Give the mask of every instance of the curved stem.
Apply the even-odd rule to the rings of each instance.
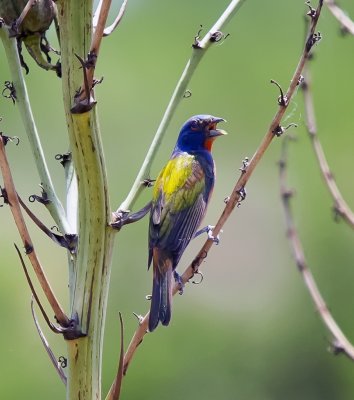
[[[304,84],[302,87],[303,90],[307,129],[321,173],[328,189],[334,201],[335,212],[341,217],[354,229],[354,213],[344,199],[337,185],[326,158],[326,156],[317,133],[317,128],[315,116],[315,112],[311,90],[311,79],[308,64],[303,74],[305,79]]]
[[[287,236],[292,248],[295,261],[299,271],[303,278],[306,287],[324,324],[328,330],[333,336],[332,346],[335,354],[344,353],[352,360],[354,360],[354,346],[345,335],[333,317],[318,287],[309,267],[306,259],[301,241],[294,223],[290,205],[290,200],[292,196],[292,192],[287,189],[286,184],[287,142],[288,141],[284,140],[282,150],[281,159],[279,163],[280,193],[284,210],[287,232]]]
[[[50,202],[46,205],[55,222],[63,233],[72,233],[73,229],[68,222],[66,216],[65,211],[59,199],[56,194],[47,165],[39,136],[32,112],[26,86],[21,67],[17,49],[16,39],[8,37],[7,29],[4,26],[0,31],[0,36],[4,46],[9,67],[12,76],[12,80],[16,90],[16,101],[29,141],[35,161],[38,173],[44,190],[47,195]]]

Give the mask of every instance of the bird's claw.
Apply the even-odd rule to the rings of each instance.
[[[182,295],[184,290],[184,284],[181,276],[175,271],[172,273],[174,274],[174,278],[176,282],[179,286],[179,289],[178,290],[180,295]]]
[[[209,225],[205,228],[207,228],[207,231],[208,239],[212,240],[216,245],[219,245],[220,241],[220,237],[219,233],[216,237],[213,235],[213,230],[215,227],[216,226]],[[220,230],[220,234],[221,233],[224,231]]]
[[[214,243],[218,245],[220,242],[220,238],[218,234],[215,238],[213,235],[213,230],[215,227],[216,226],[208,225],[207,226],[203,228],[195,233],[194,238],[200,235],[201,234],[206,232],[208,236],[208,239],[212,240]],[[220,230],[220,234],[221,233],[224,231]]]

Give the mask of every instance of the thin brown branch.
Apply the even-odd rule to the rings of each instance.
[[[120,353],[117,374],[113,383],[110,389],[106,398],[106,400],[119,400],[120,396],[122,382],[123,376],[123,370],[124,348],[124,326],[122,316],[120,312],[119,311],[120,329]]]
[[[32,295],[41,311],[42,315],[48,326],[54,333],[62,333],[61,328],[56,326],[51,322],[42,305],[36,292],[27,269],[22,255],[17,245],[15,243],[14,245],[20,260],[26,279],[31,291]]]
[[[10,169],[5,150],[4,138],[0,135],[0,167],[2,174],[7,197],[13,217],[22,240],[28,257],[32,265],[37,278],[58,321],[63,326],[68,326],[69,321],[57,299],[49,283],[38,258],[35,250],[22,214],[17,194]]]
[[[214,238],[218,235],[237,204],[242,200],[245,187],[253,172],[275,136],[280,135],[285,130],[280,125],[282,119],[285,113],[293,95],[301,79],[301,74],[310,52],[314,44],[320,39],[320,35],[315,33],[316,26],[322,9],[323,0],[319,0],[317,9],[310,8],[311,13],[308,14],[311,19],[309,31],[306,40],[303,51],[286,93],[281,95],[278,100],[279,108],[272,121],[268,130],[255,153],[246,168],[243,169],[240,177],[237,181],[234,187],[227,203],[213,230]],[[149,312],[143,317],[139,317],[139,326],[135,332],[126,352],[124,359],[124,375],[138,346],[139,346],[148,330],[148,324]],[[212,240],[208,239],[204,244],[192,262],[186,269],[181,277],[183,282],[187,283],[193,276],[197,272],[199,267],[208,254],[209,251],[213,244]],[[175,283],[174,294],[178,292],[179,285]]]
[[[341,26],[344,30],[352,35],[354,35],[354,22],[338,5],[334,0],[325,0],[325,3],[328,8],[335,18],[337,19]]]
[[[41,340],[44,347],[52,363],[60,378],[64,384],[65,386],[67,383],[67,379],[65,374],[61,366],[59,365],[57,360],[53,352],[50,347],[48,342],[44,335],[44,334],[39,324],[37,316],[34,310],[34,299],[32,295],[31,302],[31,310],[33,318],[36,328]]]
[[[314,278],[309,268],[297,230],[294,224],[290,204],[290,200],[292,196],[292,192],[287,189],[286,183],[287,143],[288,138],[284,138],[281,158],[279,163],[280,183],[280,189],[282,201],[284,209],[287,231],[287,236],[291,244],[295,261],[299,271],[302,275],[307,289],[325,326],[333,336],[332,345],[335,354],[344,353],[351,359],[354,360],[354,347],[344,334],[334,319],[327,306],[322,296]]]
[[[65,235],[65,236],[53,233],[52,231],[45,226],[27,206],[17,193],[18,199],[20,204],[27,214],[40,230],[48,236],[54,242],[59,245],[73,252],[76,250],[76,243],[77,239],[76,235]],[[73,239],[71,244],[67,238],[68,236]]]
[[[308,64],[304,71],[304,83],[302,86],[304,97],[306,120],[307,129],[319,166],[325,182],[334,201],[336,213],[344,219],[350,226],[354,228],[354,214],[344,199],[336,183],[327,161],[322,145],[318,137],[313,99],[311,91],[311,79]]]
[[[112,0],[103,0],[101,4],[96,27],[95,28],[91,45],[90,52],[93,53],[97,56],[98,56],[99,51],[101,43],[105,28],[106,23],[111,5]]]

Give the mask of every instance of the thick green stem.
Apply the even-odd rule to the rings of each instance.
[[[133,185],[128,195],[116,212],[114,218],[118,216],[120,212],[128,211],[133,205],[145,187],[144,180],[149,178],[151,165],[156,155],[162,140],[166,133],[168,127],[173,115],[176,110],[186,91],[188,85],[199,63],[211,44],[220,39],[222,35],[218,35],[223,27],[233,16],[245,0],[232,0],[228,6],[217,21],[204,37],[201,41],[196,37],[196,42],[193,47],[191,58],[189,59],[175,88],[153,140]]]
[[[108,227],[109,207],[105,166],[96,109],[75,115],[71,111],[75,94],[83,83],[83,71],[75,55],[76,54],[85,59],[90,47],[92,32],[92,2],[88,0],[57,1],[61,41],[63,95],[73,162],[78,184],[78,233],[79,237],[74,280],[69,282],[72,295],[71,308],[71,316],[77,319],[85,337],[67,342],[68,348],[68,367],[67,400],[88,400],[101,398],[101,365],[104,329],[113,242],[113,231]]]
[[[49,172],[33,115],[21,66],[18,54],[16,38],[9,39],[7,30],[4,26],[0,31],[0,36],[3,43],[13,83],[16,90],[16,102],[27,134],[34,158],[43,189],[47,195],[50,202],[46,205],[55,222],[63,233],[72,233],[74,228],[67,222],[65,211],[61,203],[56,194]]]

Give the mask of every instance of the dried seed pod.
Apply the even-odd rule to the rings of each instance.
[[[24,43],[29,53],[39,66],[47,70],[55,70],[60,77],[60,64],[52,65],[49,55],[51,48],[45,36],[46,31],[47,31],[56,15],[56,6],[52,0],[37,0],[30,6],[26,12],[26,6],[30,2],[27,0],[0,0],[0,15],[9,28],[10,36],[14,36],[17,38],[20,55],[22,65],[28,73],[28,68],[23,59],[21,54],[22,42]]]

